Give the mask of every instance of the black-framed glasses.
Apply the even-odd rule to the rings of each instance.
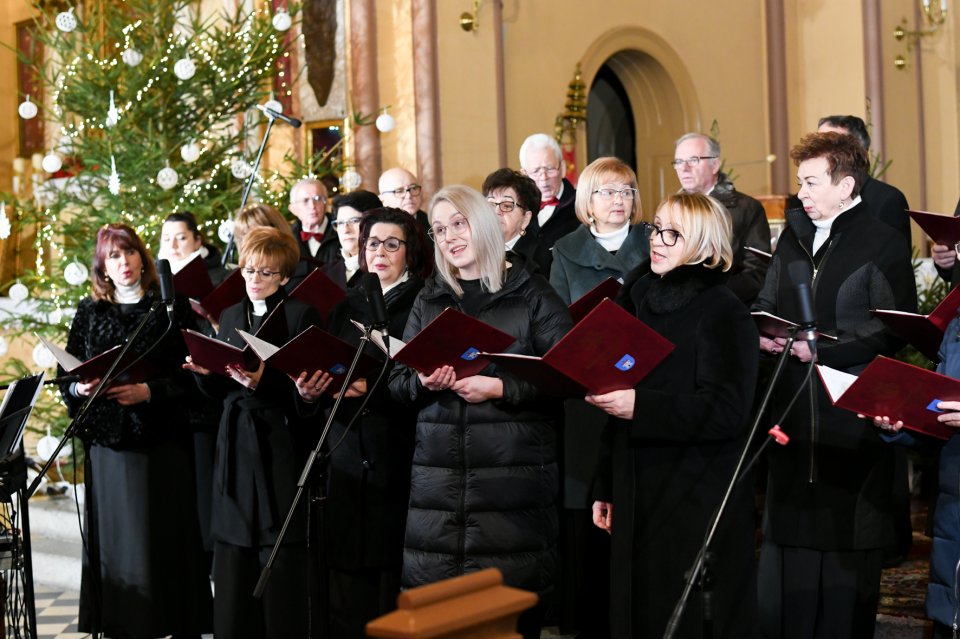
[[[355,217],[344,220],[335,220],[331,222],[335,230],[352,226],[355,227],[361,223],[362,219],[361,217]]]
[[[432,226],[427,232],[428,236],[435,242],[440,243],[446,243],[447,231],[450,231],[453,236],[461,237],[469,231],[470,227],[466,218],[459,217],[452,220],[448,226],[445,226],[437,224]]]
[[[308,197],[295,199],[294,202],[303,206],[307,206],[315,203],[321,206],[325,204],[326,200],[325,196],[319,195]]]
[[[380,192],[380,195],[384,195],[391,194],[398,198],[403,198],[406,193],[416,196],[420,195],[422,189],[421,185],[413,184],[406,187],[399,187],[391,190],[387,190]]]
[[[649,239],[652,241],[655,235],[659,235],[662,242],[665,246],[671,247],[676,245],[678,240],[683,237],[679,231],[672,229],[665,229],[650,223],[644,223],[648,231]]]
[[[593,193],[597,195],[604,200],[613,200],[618,193],[624,200],[634,200],[638,194],[638,189],[634,188],[615,189],[609,187],[605,187],[594,190]]]
[[[498,202],[491,199],[487,200],[498,213],[510,213],[514,211],[516,207],[516,203],[512,200],[502,200]]]
[[[253,278],[255,275],[259,275],[262,279],[268,280],[281,275],[280,272],[263,269],[255,269],[251,267],[245,267],[241,269],[243,275],[249,278]]]
[[[380,249],[381,244],[387,252],[397,252],[406,241],[394,237],[390,237],[385,240],[370,237],[365,244],[366,250],[375,252]]]
[[[674,159],[671,163],[673,168],[677,169],[684,165],[692,168],[698,165],[701,160],[708,160],[717,159],[717,156],[693,156],[686,158],[680,158]]]
[[[522,169],[522,172],[529,177],[538,177],[546,175],[548,177],[555,177],[559,174],[562,163],[554,167],[542,166],[532,170]]]

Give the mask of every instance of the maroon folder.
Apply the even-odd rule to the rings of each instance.
[[[345,291],[328,276],[322,269],[318,268],[310,272],[290,294],[290,296],[313,306],[321,315],[325,322],[333,307],[347,297]]]
[[[242,349],[219,340],[188,329],[180,329],[193,363],[214,373],[229,377],[225,370],[228,365],[239,366],[249,371],[256,370],[260,364],[256,355],[248,345]],[[286,341],[286,317],[283,309],[284,305],[281,301],[263,322],[255,334],[269,341]]]
[[[935,243],[948,246],[953,246],[960,241],[960,217],[928,212],[911,210],[907,212]]]
[[[70,375],[76,375],[82,380],[89,380],[101,378],[105,375],[122,347],[118,345],[86,361],[82,362],[61,347],[37,335],[39,339],[62,367]],[[115,374],[125,371],[111,382],[113,383],[132,384],[145,382],[155,374],[155,368],[148,360],[144,359],[132,364],[139,356],[135,351],[129,350],[114,370]],[[129,370],[123,370],[133,364]]]
[[[764,311],[750,312],[754,320],[761,335],[771,338],[777,337],[784,338],[788,337],[791,329],[798,328],[799,325],[783,318]],[[816,336],[836,341],[836,337],[825,333],[817,332]]]
[[[319,370],[329,373],[334,378],[327,391],[332,394],[339,391],[356,351],[356,347],[314,326],[310,326],[283,346],[278,347],[259,337],[239,330],[241,337],[245,340],[256,355],[267,364],[294,378],[305,372],[310,375]],[[364,352],[359,359],[350,381],[365,377],[369,372],[383,364]]]
[[[506,353],[482,353],[499,367],[526,379],[551,395],[575,397],[633,388],[674,349],[674,345],[648,326],[606,298],[559,341],[542,358]]]
[[[203,259],[199,254],[173,275],[174,290],[178,293],[192,299],[202,299],[212,291],[214,287]]]
[[[245,294],[245,283],[239,269],[235,269],[223,282],[199,300],[190,298],[190,304],[194,311],[212,323],[219,324],[220,316],[225,309],[241,301]]]
[[[608,277],[569,306],[568,309],[574,322],[578,323],[584,318],[606,298],[614,299],[617,295],[621,287],[621,282],[612,277]]]
[[[877,356],[858,377],[824,367],[818,367],[822,379],[834,404],[841,408],[870,417],[889,417],[891,422],[902,421],[908,429],[941,439],[948,439],[958,431],[937,421],[937,416],[943,413],[936,406],[941,401],[960,401],[960,381],[934,372],[883,356]]]
[[[874,310],[873,313],[879,317],[899,335],[932,361],[936,362],[939,358],[938,353],[946,329],[951,320],[957,315],[957,311],[960,306],[960,287],[952,290],[929,315],[924,315],[892,310]]]
[[[447,308],[408,342],[397,348],[402,342],[390,337],[390,354],[393,359],[427,375],[444,365],[452,365],[458,379],[478,374],[491,363],[480,353],[501,351],[514,342],[516,338],[483,322],[451,308]],[[373,342],[382,348],[382,343],[375,334]]]

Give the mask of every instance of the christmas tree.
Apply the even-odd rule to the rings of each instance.
[[[21,272],[9,295],[20,302],[15,323],[4,322],[7,336],[37,332],[63,343],[72,310],[89,291],[89,272],[97,230],[107,222],[123,222],[133,226],[148,245],[155,247],[162,220],[171,212],[191,210],[211,237],[235,213],[259,143],[261,117],[255,106],[271,96],[271,88],[280,88],[282,101],[289,93],[292,77],[276,83],[277,61],[288,54],[292,17],[285,9],[225,10],[216,15],[200,16],[197,3],[180,0],[104,0],[53,15],[37,7],[36,27],[43,51],[20,53],[41,75],[46,101],[21,96],[20,117],[43,117],[53,147],[43,159],[44,171],[58,177],[41,183],[30,199],[0,193],[0,200],[6,203],[0,222],[12,221],[16,230],[36,227],[36,262]],[[282,203],[290,184],[307,170],[290,156],[284,170],[257,176],[255,200]],[[41,412],[41,422],[63,424],[63,413],[52,389]],[[35,363],[7,359],[2,376],[10,380],[37,368]],[[327,156],[309,162],[311,172],[321,175],[338,170]],[[35,351],[36,364],[53,364],[42,351]],[[275,101],[270,107],[281,112],[283,103]]]

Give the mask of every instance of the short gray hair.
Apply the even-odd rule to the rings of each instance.
[[[311,184],[319,185],[325,194],[327,193],[326,186],[319,179],[312,177],[305,177],[294,183],[289,192],[290,205],[294,203],[294,195],[299,188],[304,185]]]
[[[687,140],[696,139],[701,139],[706,141],[708,148],[708,153],[712,156],[719,158],[721,155],[721,148],[719,142],[710,136],[701,133],[693,132],[685,134],[675,141],[675,148]]]
[[[563,160],[562,150],[556,140],[552,137],[543,133],[539,133],[528,136],[522,144],[519,151],[519,159],[521,168],[523,168],[525,155],[530,151],[542,149],[550,149],[555,155],[558,162]]]

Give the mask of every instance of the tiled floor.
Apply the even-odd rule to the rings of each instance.
[[[48,588],[38,587],[36,591],[37,629],[38,639],[79,639],[90,636],[86,633],[78,633],[77,624],[79,597],[78,593],[60,592]]]

